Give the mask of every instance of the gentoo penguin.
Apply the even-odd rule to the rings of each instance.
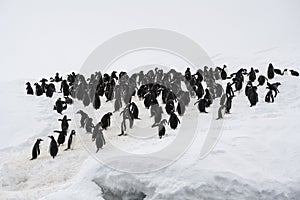
[[[204,99],[205,99],[207,103],[206,102],[206,107],[208,107],[212,104],[213,100],[213,98],[212,98],[208,88],[204,90],[206,91],[205,92]]]
[[[268,80],[265,76],[261,75],[260,75],[257,80],[258,80],[258,85],[256,86],[263,86],[266,80],[267,82]]]
[[[60,114],[62,114],[62,111],[66,109],[67,109],[67,105],[63,100],[62,102],[61,98],[58,98],[58,99],[55,104],[54,109]]]
[[[137,116],[139,115],[139,110],[137,106],[134,102],[130,102],[129,107],[129,109],[134,119],[141,119]]]
[[[170,116],[171,113],[175,111],[175,107],[174,102],[172,99],[169,99],[166,103],[165,109],[168,115],[169,114]]]
[[[164,124],[168,123],[167,122],[166,118],[165,120],[164,118],[161,122],[156,124],[152,125],[152,128],[156,126],[158,126],[158,135],[160,139],[165,135],[166,128],[165,130]]]
[[[64,130],[60,131],[56,130],[53,132],[59,133],[59,134],[57,141],[59,147],[61,145],[64,144],[65,140],[65,138],[67,135],[67,130]]]
[[[248,89],[248,98],[250,102],[250,107],[255,106],[257,104],[258,100],[257,88],[258,87],[254,86]]]
[[[271,62],[268,67],[267,74],[269,79],[273,79],[274,77],[274,68]]]
[[[101,119],[101,127],[106,130],[109,126],[110,127],[111,122],[111,118],[112,114],[113,113],[109,112],[105,114]]]
[[[101,130],[100,130],[97,135],[96,138],[95,145],[96,143],[96,149],[97,147],[96,154],[99,150],[99,149],[103,147],[104,144],[105,146],[106,142],[104,138],[103,133]]]
[[[27,87],[26,85],[27,94],[29,95],[33,95],[34,93],[30,83],[28,82],[26,83]]]
[[[32,156],[31,160],[32,160],[36,159],[39,154],[40,156],[40,150],[39,145],[41,141],[44,141],[41,139],[37,139],[33,147],[32,152]]]
[[[95,94],[93,104],[93,106],[96,110],[100,108],[101,104],[101,101],[99,96],[96,92]]]
[[[54,138],[53,136],[49,136],[47,137],[51,138],[50,147],[49,145],[49,150],[50,154],[53,158],[54,159],[58,152],[58,148],[57,143]]]
[[[80,110],[76,112],[76,114],[80,114],[81,115],[80,124],[80,128],[83,128],[85,124],[85,120],[90,117],[88,115],[88,114],[81,110]]]
[[[217,67],[217,69],[221,71],[221,78],[222,80],[226,80],[227,78],[227,71],[226,73],[225,68],[227,68],[226,64],[225,66],[224,64],[223,68]]]
[[[43,95],[43,91],[41,86],[37,83],[33,84],[35,85],[35,88],[36,96],[40,96]]]
[[[170,117],[168,123],[169,125],[170,123],[170,127],[175,130],[177,127],[179,122],[180,125],[180,121],[177,116],[173,111],[171,114],[170,112]]]
[[[205,109],[207,104],[207,100],[205,99],[201,99],[197,101],[194,105],[198,103],[198,110],[202,113],[207,113],[207,111]]]
[[[274,97],[272,91],[273,90],[269,90],[266,95],[265,98],[265,102],[272,103],[274,102]]]
[[[64,130],[68,130],[69,126],[68,120],[69,121],[71,121],[71,119],[68,119],[66,115],[61,119],[58,119],[58,121],[61,121],[61,129]]]
[[[94,128],[93,119],[89,117],[85,120],[85,129],[87,133],[92,133],[92,128]]]
[[[76,141],[76,134],[75,130],[72,130],[69,136],[68,141],[68,147],[64,150],[66,151],[70,149],[72,149],[73,151]]]
[[[215,120],[222,119],[224,114],[224,109],[227,107],[224,105],[220,105],[220,106],[218,110],[218,118]]]
[[[99,131],[102,131],[100,130],[101,124],[101,122],[97,123],[93,130],[92,135],[92,140],[93,142],[96,138]]]
[[[288,69],[284,69],[282,72],[280,69],[274,69],[274,73],[282,76],[283,74],[284,76],[284,74],[287,70]]]
[[[294,70],[289,70],[292,76],[297,76],[298,77],[299,76],[299,72],[298,72]]]
[[[256,74],[255,70],[251,67],[251,69],[248,75],[249,75],[249,81],[254,82],[256,79]]]
[[[183,116],[185,112],[186,108],[185,107],[185,103],[184,105],[183,101],[179,100],[177,105],[176,110],[178,112],[179,116]]]

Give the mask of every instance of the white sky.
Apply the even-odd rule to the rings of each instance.
[[[120,33],[139,28],[152,27],[173,30],[188,36],[202,46],[207,53],[212,56],[219,54],[230,56],[237,54],[252,54],[258,51],[292,45],[300,46],[300,0],[278,0],[221,1],[212,0],[208,1],[179,1],[169,0],[133,1],[129,0],[85,1],[42,1],[6,1],[0,0],[0,66],[3,73],[1,79],[8,80],[23,78],[37,78],[53,74],[57,71],[64,73],[80,68],[84,61],[93,50],[104,41]]]

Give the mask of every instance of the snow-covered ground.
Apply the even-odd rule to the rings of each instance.
[[[60,128],[60,123],[56,120],[62,116],[53,111],[53,106],[56,99],[61,94],[55,94],[54,98],[30,96],[25,95],[25,80],[0,83],[0,91],[2,96],[0,106],[1,113],[0,166],[0,199],[96,199],[109,198],[110,194],[129,199],[137,199],[145,195],[147,199],[300,199],[300,151],[299,144],[300,138],[297,120],[300,116],[300,77],[282,76],[271,81],[278,81],[283,84],[279,87],[280,92],[274,104],[264,103],[265,87],[259,87],[259,103],[251,109],[243,91],[234,98],[231,114],[225,115],[220,139],[211,153],[204,159],[199,159],[199,147],[203,142],[203,134],[209,130],[209,121],[214,113],[206,115],[201,114],[198,123],[203,124],[197,137],[191,147],[185,152],[183,156],[171,165],[158,171],[140,174],[120,172],[104,165],[94,159],[95,152],[86,151],[95,147],[91,140],[91,136],[82,129],[77,130],[75,121],[79,121],[79,116],[74,114],[75,110],[71,107],[65,112],[72,120],[70,129],[76,129],[79,138],[76,147],[73,151],[63,151],[65,147],[61,147],[56,158],[52,159],[48,153],[49,135],[58,136],[52,131]],[[228,72],[234,72],[238,67],[254,66],[260,69],[260,73],[266,74],[267,60],[274,61],[275,67],[300,69],[300,61],[296,54],[300,52],[298,45],[292,48],[277,48],[264,51],[259,51],[247,58],[242,56],[234,57],[220,54],[211,57],[216,64],[228,63]],[[155,137],[137,142],[133,137],[117,137],[120,132],[120,121],[119,112],[115,112],[113,117],[112,127],[105,132],[105,139],[111,143],[98,152],[97,156],[108,155],[112,144],[126,151],[138,154],[153,152],[163,148],[176,138],[177,132],[167,128],[168,135],[161,140]],[[139,104],[141,121],[136,121],[135,127],[142,127],[153,124],[148,110],[144,109],[143,103],[133,99]],[[41,155],[35,161],[30,161],[32,146],[37,138],[45,139],[41,144]],[[190,117],[199,111],[193,104],[196,100],[192,99],[186,113],[185,123],[196,124]],[[113,103],[105,103],[103,98],[101,109],[95,113],[98,119],[105,113],[113,110]],[[82,109],[90,113],[95,111],[90,107]],[[133,128],[131,132],[136,134],[141,129]],[[157,129],[151,129],[156,135]],[[216,100],[214,106],[219,105]]]

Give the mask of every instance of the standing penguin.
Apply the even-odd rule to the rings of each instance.
[[[250,107],[255,106],[257,104],[258,100],[257,88],[258,87],[254,86],[248,89],[248,98],[250,103]]]
[[[99,96],[96,92],[95,94],[93,104],[93,106],[96,110],[100,108],[101,104],[101,101]]]
[[[58,98],[58,99],[55,104],[54,109],[60,114],[62,114],[62,111],[66,109],[67,109],[67,105],[63,100],[62,102],[61,98]]]
[[[81,115],[80,124],[80,128],[83,128],[85,124],[85,120],[90,117],[88,115],[88,114],[81,110],[80,110],[76,112],[76,114],[80,114]]]
[[[28,82],[27,81],[26,86],[27,94],[29,95],[33,95],[34,93],[30,83]]]
[[[158,126],[158,135],[160,139],[165,135],[166,128],[165,130],[164,124],[168,123],[167,122],[167,121],[168,120],[164,119],[158,124],[156,124],[152,125],[152,128],[156,126]]]
[[[37,83],[34,84],[36,88],[35,87],[36,96],[40,96],[43,95],[43,90],[41,86]]]
[[[110,127],[111,122],[111,118],[112,114],[113,113],[109,112],[107,113],[101,118],[101,122],[99,123],[101,123],[101,127],[106,130],[109,126]]]
[[[58,152],[58,148],[57,143],[54,138],[53,136],[49,136],[47,137],[51,138],[50,147],[49,145],[49,150],[50,154],[53,158],[54,159]]]
[[[85,120],[85,129],[87,133],[92,133],[92,128],[94,128],[93,119],[89,117]]]
[[[173,111],[170,115],[170,117],[168,123],[169,125],[170,123],[170,127],[175,130],[177,127],[179,122],[180,125],[180,121],[177,116]]]
[[[139,115],[139,110],[137,106],[134,102],[130,102],[129,107],[129,109],[134,119],[141,119],[137,116]]]
[[[99,149],[103,147],[104,144],[105,146],[106,142],[104,138],[103,133],[99,128],[99,132],[98,132],[96,137],[96,141],[95,143],[97,148],[96,153],[100,150]]]
[[[74,148],[76,141],[76,134],[75,130],[72,130],[68,139],[68,147],[64,150],[66,151],[70,149],[74,149]]]
[[[59,134],[57,141],[59,147],[61,145],[64,144],[65,140],[65,138],[67,135],[67,130],[64,130],[60,131],[56,130],[53,132],[59,133]]]
[[[205,109],[207,104],[207,100],[205,99],[201,99],[197,101],[194,105],[196,105],[198,102],[198,109],[200,112],[201,113],[207,113],[207,111]]]
[[[39,154],[40,156],[40,150],[39,145],[41,141],[44,141],[41,139],[37,139],[33,147],[32,152],[32,156],[31,160],[32,160],[36,159]]]
[[[269,79],[273,79],[274,77],[274,68],[271,62],[268,67],[268,68],[267,72],[268,76]]]
[[[58,121],[61,121],[61,129],[64,130],[68,130],[69,126],[68,120],[69,121],[71,121],[71,119],[68,119],[66,115],[61,119],[58,119]]]

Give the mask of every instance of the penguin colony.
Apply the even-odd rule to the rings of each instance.
[[[143,101],[144,109],[148,109],[153,120],[152,128],[158,127],[158,136],[161,140],[166,134],[166,125],[168,124],[171,129],[176,129],[180,123],[180,118],[185,114],[186,106],[190,104],[191,98],[197,99],[194,104],[198,109],[200,113],[207,113],[206,109],[212,105],[215,99],[220,98],[217,120],[224,117],[224,113],[229,115],[232,105],[232,101],[236,93],[241,91],[245,81],[245,96],[248,98],[250,107],[255,106],[258,102],[258,97],[257,88],[266,85],[267,92],[265,96],[265,102],[269,103],[273,103],[279,92],[279,87],[282,83],[270,81],[277,75],[281,76],[288,73],[292,76],[299,76],[298,71],[285,69],[283,70],[275,69],[271,63],[268,66],[266,76],[259,74],[259,70],[251,68],[249,73],[247,69],[242,68],[235,72],[228,75],[226,70],[227,66],[212,68],[204,67],[204,70],[198,69],[193,75],[189,67],[183,74],[172,69],[165,73],[162,69],[154,68],[145,73],[142,71],[129,75],[123,71],[119,72],[113,71],[110,75],[106,73],[102,75],[101,72],[96,72],[86,79],[83,75],[72,72],[64,80],[57,72],[54,78],[50,78],[50,83],[44,78],[38,83],[34,83],[35,89],[34,91],[29,82],[26,83],[26,90],[28,95],[42,96],[43,94],[52,99],[53,93],[57,92],[53,82],[61,83],[60,92],[63,96],[57,99],[53,109],[61,115],[75,100],[81,101],[84,107],[91,105],[96,110],[100,109],[102,104],[100,97],[106,98],[105,102],[114,101],[114,110],[103,115],[99,123],[94,123],[92,118],[82,110],[76,111],[80,116],[80,128],[84,129],[87,133],[91,134],[96,146],[96,153],[106,144],[104,133],[110,127],[112,114],[121,110],[122,121],[120,125],[120,132],[117,136],[126,136],[129,128],[133,128],[135,120],[143,120],[139,118],[139,109],[135,102],[131,101],[133,96],[137,96],[139,101]],[[47,136],[51,139],[49,149],[51,157],[55,158],[58,152],[58,148],[65,143],[67,135],[69,131],[69,123],[71,120],[65,114],[62,119],[57,119],[61,124],[60,130],[54,130],[58,135],[56,140],[53,135]],[[42,139],[38,138],[33,147],[32,152],[32,160],[37,158],[40,153],[39,145]],[[76,133],[73,129],[69,135],[67,147],[65,151],[72,149]],[[222,85],[216,82],[217,81],[228,81],[224,91]],[[169,115],[169,119],[163,119],[161,115],[165,112]],[[185,85],[185,91],[181,85]],[[206,88],[202,87],[205,82]]]

